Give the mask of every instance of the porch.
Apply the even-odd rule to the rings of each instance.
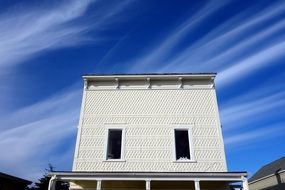
[[[52,172],[49,174],[51,178],[49,185],[49,190],[55,190],[55,182],[58,180],[63,181],[70,182],[70,189],[73,190],[117,190],[125,189],[132,190],[160,190],[165,189],[169,190],[173,189],[202,190],[220,190],[229,189],[229,183],[236,182],[242,182],[243,188],[244,190],[248,190],[247,173],[245,172],[178,172],[180,173],[172,172]]]

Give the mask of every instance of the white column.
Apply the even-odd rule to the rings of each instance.
[[[56,180],[56,176],[52,176],[49,182],[48,190],[55,190]]]
[[[195,182],[194,180],[195,190],[200,190],[200,183],[197,179]]]
[[[97,183],[96,190],[101,190],[101,180],[97,180]]]
[[[146,190],[150,190],[150,180],[146,180]]]
[[[249,190],[248,181],[246,177],[244,177],[243,176],[242,181],[243,190]]]

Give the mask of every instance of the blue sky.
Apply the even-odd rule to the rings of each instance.
[[[71,170],[83,84],[81,76],[87,73],[134,73],[157,72],[217,72],[216,85],[224,136],[228,167],[230,171],[248,171],[250,176],[261,166],[284,155],[285,149],[285,63],[285,2],[265,0],[253,1],[178,1],[101,0],[39,1],[34,0],[26,1],[0,1],[0,153],[0,171],[34,180],[40,176],[50,162],[59,170]]]

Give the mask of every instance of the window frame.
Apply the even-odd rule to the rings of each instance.
[[[192,130],[193,126],[191,125],[177,125],[179,126],[174,126],[172,131],[173,143],[173,162],[183,163],[188,162],[196,162],[196,160],[194,152],[193,139]],[[178,131],[186,131],[188,132],[188,136],[189,146],[190,159],[186,160],[177,160],[176,155],[176,140],[175,133],[176,129]]]
[[[125,129],[126,127],[120,124],[114,124],[106,126],[105,133],[105,139],[104,152],[104,156],[103,161],[112,162],[120,162],[125,161]],[[109,134],[110,130],[120,130],[122,131],[121,148],[121,158],[119,159],[108,159],[108,148]]]

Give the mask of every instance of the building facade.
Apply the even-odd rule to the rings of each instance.
[[[188,74],[149,74],[127,75],[84,75],[84,87],[80,119],[79,123],[76,147],[72,172],[54,172],[50,174],[52,178],[50,188],[55,180],[71,181],[71,189],[197,189],[228,189],[230,182],[243,182],[245,190],[247,187],[246,172],[228,172],[227,168],[221,127],[214,83],[215,73],[192,73]]]

